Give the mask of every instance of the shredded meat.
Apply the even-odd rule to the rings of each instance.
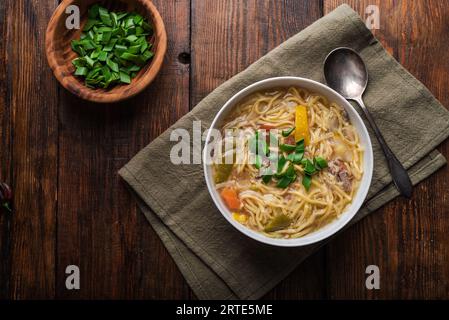
[[[295,142],[295,137],[292,135],[288,136],[286,139],[285,137],[284,143],[286,144],[295,145],[296,141]]]
[[[342,183],[343,190],[346,192],[350,192],[352,187],[352,176],[347,169],[345,163],[338,159],[334,160],[333,160],[328,163],[329,168],[329,172],[336,177],[338,181]]]

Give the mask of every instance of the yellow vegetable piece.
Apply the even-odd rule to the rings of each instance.
[[[308,125],[307,108],[308,107],[301,105],[297,105],[299,106],[296,106],[295,129],[295,140],[298,141],[302,139],[304,139],[305,145],[307,146],[310,142],[310,137]]]
[[[248,219],[248,216],[245,214],[234,213],[236,212],[232,213],[233,219],[240,223],[246,223]]]

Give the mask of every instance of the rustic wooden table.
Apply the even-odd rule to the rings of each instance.
[[[159,239],[148,224],[118,176],[116,171],[142,148],[166,129],[216,87],[278,45],[342,3],[347,2],[363,16],[367,5],[376,4],[380,7],[380,29],[374,31],[387,49],[445,105],[449,107],[449,9],[444,1],[366,0],[361,1],[261,0],[238,1],[218,0],[154,0],[165,22],[169,38],[168,52],[163,69],[156,82],[142,94],[131,100],[117,105],[96,105],[77,99],[58,85],[47,65],[44,49],[44,36],[47,23],[59,1],[1,0],[0,5],[0,179],[9,182],[15,189],[14,214],[0,216],[0,298],[146,298],[153,299],[194,298],[193,294]],[[265,297],[271,299],[348,298],[449,298],[449,170],[445,168],[416,187],[411,200],[397,199],[344,233],[311,257]],[[68,291],[65,287],[65,267],[74,263],[81,268],[81,290]],[[378,264],[381,271],[381,290],[365,290],[365,267],[370,264]],[[449,158],[448,141],[438,149]]]

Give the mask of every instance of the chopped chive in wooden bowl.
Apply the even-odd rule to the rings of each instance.
[[[152,45],[147,39],[153,35],[153,28],[143,16],[133,12],[116,12],[110,11],[98,5],[93,5],[88,12],[88,19],[78,40],[72,40],[71,47],[79,56],[71,62],[75,67],[74,75],[83,77],[86,86],[92,88],[100,88],[107,89],[118,84],[130,84],[132,80],[137,74],[153,57]]]

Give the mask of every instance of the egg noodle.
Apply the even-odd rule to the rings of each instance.
[[[329,101],[323,96],[311,93],[301,88],[291,87],[274,89],[253,93],[233,108],[221,127],[222,139],[219,144],[229,146],[224,155],[232,154],[234,159],[227,174],[223,176],[220,165],[214,163],[214,177],[221,175],[221,179],[215,179],[216,188],[220,194],[224,189],[233,191],[237,198],[233,200],[235,205],[228,205],[234,219],[251,229],[270,237],[279,238],[297,238],[310,233],[324,226],[340,216],[353,200],[363,174],[363,152],[358,133],[351,123],[345,110],[337,104]],[[274,179],[265,183],[261,176],[261,169],[256,167],[250,150],[249,141],[258,131],[270,132],[280,143],[296,144],[297,140],[294,133],[286,137],[281,132],[289,129],[298,128],[300,124],[295,123],[297,106],[304,106],[307,111],[307,120],[308,139],[304,151],[304,159],[312,159],[320,157],[326,160],[328,166],[314,174],[308,189],[301,183],[305,176],[304,165],[287,162],[280,172],[285,172],[289,165],[294,167],[296,173],[295,180],[284,188],[280,188]],[[270,144],[270,150],[286,157],[288,153],[280,151],[279,147]],[[236,143],[236,132],[240,132],[240,140]],[[270,163],[265,162],[261,165],[265,169]]]

